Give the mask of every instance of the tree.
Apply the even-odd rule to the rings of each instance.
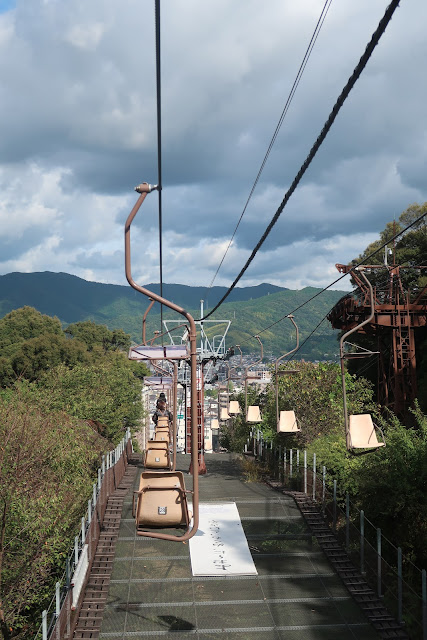
[[[51,409],[64,411],[68,414],[83,419],[97,420],[105,426],[105,435],[116,444],[123,436],[123,432],[127,427],[134,428],[138,425],[143,413],[141,398],[142,385],[140,380],[134,376],[123,354],[118,353],[111,355],[102,362],[87,365],[79,363],[71,370],[62,364],[44,374],[33,387],[33,392],[37,395],[48,395]]]
[[[63,334],[61,324],[58,318],[55,318],[39,313],[36,309],[26,306],[20,309],[12,311],[0,319],[0,349],[3,357],[13,353],[17,344],[23,343],[27,340],[48,334],[53,334],[59,336]]]
[[[28,385],[22,383],[1,394],[0,403],[0,631],[4,640],[27,637],[34,634],[33,621],[50,598],[57,570],[62,567],[90,493],[94,472],[99,464],[101,454],[107,450],[107,443],[85,423],[71,418],[64,414],[47,412],[30,397]]]
[[[71,324],[65,329],[65,333],[85,343],[89,351],[93,350],[95,346],[103,347],[104,351],[117,350],[128,351],[131,343],[130,336],[121,329],[117,329],[110,331],[106,326],[97,324],[91,321],[84,321]]]

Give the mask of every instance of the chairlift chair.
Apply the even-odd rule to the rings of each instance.
[[[252,405],[248,407],[247,416],[247,422],[257,423],[261,422],[261,418],[260,407],[257,405]]]
[[[145,453],[144,466],[149,469],[165,469],[170,470],[171,464],[169,449],[169,443],[166,441],[156,440],[152,440],[147,443],[146,453]]]
[[[144,535],[150,532],[143,531],[145,527],[189,527],[192,514],[188,509],[187,498],[187,492],[185,488],[183,473],[176,471],[165,474],[154,472],[142,472],[140,479],[139,490],[134,492],[133,501],[133,514],[135,518],[137,534]]]
[[[370,414],[349,415],[349,436],[350,450],[353,454],[358,455],[372,451],[384,446],[385,446],[384,434],[380,428],[374,424]],[[380,431],[383,440],[378,442],[376,430]],[[354,450],[361,450],[357,452]]]
[[[240,406],[238,401],[230,401],[229,405],[228,412],[230,415],[236,415],[241,413],[241,411]]]
[[[155,431],[154,436],[154,440],[156,441],[160,441],[165,442],[168,444],[170,444],[170,434],[167,432],[161,432]]]
[[[223,421],[227,420],[231,417],[228,412],[228,409],[226,408],[221,408],[220,415],[220,420]]]
[[[198,529],[199,517],[198,447],[197,420],[197,333],[194,319],[185,309],[139,285],[134,281],[131,272],[131,242],[130,233],[131,225],[147,194],[158,188],[143,182],[135,189],[140,195],[125,223],[125,271],[128,282],[135,290],[152,300],[184,316],[188,329],[189,344],[160,346],[142,344],[131,348],[129,352],[129,360],[174,360],[174,371],[176,375],[178,360],[187,360],[190,364],[191,386],[191,433],[193,480],[193,491],[186,491],[182,472],[175,471],[175,460],[176,450],[174,446],[174,471],[170,470],[169,446],[166,442],[154,440],[147,444],[146,461],[153,455],[169,457],[169,466],[157,471],[144,471],[141,475],[139,489],[134,496],[133,512],[136,519],[137,535],[180,542],[184,542],[194,536]],[[173,532],[161,531],[153,531],[150,527],[166,529],[182,526],[186,529],[182,535],[177,535]],[[190,492],[193,498],[193,519],[190,527],[192,515],[188,508],[186,496]],[[174,423],[174,440],[176,446],[176,432]],[[161,449],[156,444],[166,448]]]
[[[292,409],[287,411],[280,411],[280,416],[277,428],[277,433],[296,433],[301,431],[296,418],[295,413]]]

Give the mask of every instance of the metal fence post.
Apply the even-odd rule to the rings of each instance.
[[[67,591],[69,590],[70,586],[71,579],[70,562],[70,557],[68,556],[66,560],[66,587]]]
[[[297,450],[296,455],[296,462],[297,468],[297,472],[299,472],[299,464],[300,464],[299,460],[300,456],[300,452],[298,448]]]
[[[281,450],[281,445],[279,445],[278,450],[278,475],[279,483],[281,480],[281,463],[282,459]]]
[[[286,476],[287,465],[286,458],[286,447],[284,447],[283,465],[284,475]]]
[[[293,450],[291,447],[289,455],[289,472],[290,478],[292,478],[293,468]]]
[[[325,514],[325,505],[326,485],[326,467],[327,466],[323,465],[322,470],[322,507],[323,517]]]
[[[43,640],[47,640],[47,610],[44,610],[42,613],[42,636]]]
[[[364,512],[362,509],[360,512],[360,564],[360,568],[362,575],[365,573],[364,568]]]
[[[315,502],[316,498],[316,453],[313,453],[313,473],[312,480],[313,484],[312,489],[312,497]]]
[[[74,553],[75,565],[79,564],[78,563],[79,553],[78,536],[75,536]]]
[[[88,523],[90,526],[92,519],[92,500],[90,499],[88,499]]]
[[[83,547],[85,539],[86,527],[85,523],[85,519],[83,516],[81,519],[81,531],[82,547]]]
[[[336,499],[337,491],[337,483],[336,479],[334,479],[333,486],[333,529],[334,533],[336,531],[337,513],[337,503]]]
[[[307,494],[307,450],[304,450],[304,493]]]
[[[93,502],[94,508],[96,504],[97,492],[97,487],[95,482],[93,485]]]
[[[423,635],[423,640],[427,640],[427,586],[426,571],[424,568],[421,573],[422,573],[422,613]]]
[[[98,491],[100,491],[101,487],[101,468],[99,468],[98,471]]]
[[[381,545],[382,541],[381,536],[381,528],[377,528],[377,589],[378,597],[381,598],[382,594],[382,550]]]
[[[346,496],[346,549],[348,552],[349,546],[349,542],[350,542],[349,538],[350,530],[349,532],[350,522],[350,503],[349,494],[347,491]]]
[[[56,582],[55,595],[56,600],[55,607],[55,612],[56,618],[58,618],[60,613],[61,604],[60,599],[60,582]]]
[[[397,553],[397,564],[398,586],[398,623],[402,625],[403,617],[402,606],[403,604],[402,599],[403,595],[402,584],[402,549],[398,546]]]

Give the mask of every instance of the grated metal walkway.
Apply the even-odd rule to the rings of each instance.
[[[307,526],[293,497],[280,494],[260,483],[244,483],[238,463],[228,454],[206,455],[208,474],[200,478],[201,502],[235,501],[259,576],[250,577],[192,578],[188,544],[144,538],[135,535],[135,524],[132,515],[132,490],[125,496],[110,577],[103,581],[105,597],[98,598],[89,614],[97,622],[75,633],[74,637],[113,640],[156,638],[175,638],[254,640],[372,640],[380,637],[350,595]],[[189,456],[180,455],[177,468],[188,471]],[[141,467],[136,474],[134,487],[138,486]],[[190,485],[191,477],[186,474],[186,485]]]

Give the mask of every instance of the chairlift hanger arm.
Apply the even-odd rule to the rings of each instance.
[[[194,319],[186,310],[161,296],[137,284],[133,279],[131,271],[131,246],[130,229],[133,221],[147,195],[156,188],[146,183],[143,183],[134,189],[140,194],[125,223],[125,272],[127,280],[132,288],[158,303],[162,304],[185,317],[189,325],[190,356],[191,374],[191,399],[192,449],[193,485],[193,526],[180,537],[168,534],[162,534],[150,531],[143,535],[150,537],[183,542],[194,536],[197,531],[199,523],[199,512],[198,508],[199,498],[198,465],[198,445],[197,422],[197,356],[196,327]]]
[[[296,330],[296,345],[293,349],[288,352],[284,354],[275,361],[275,374],[276,408],[276,426],[279,425],[280,416],[279,412],[279,408],[278,377],[278,364],[282,359],[298,350],[299,346],[299,330],[294,320],[294,316],[291,315],[286,316],[290,319]]]
[[[153,306],[155,302],[154,300],[150,298],[150,303],[144,314],[142,324],[142,341],[145,346],[146,344],[146,319],[149,312]]]

